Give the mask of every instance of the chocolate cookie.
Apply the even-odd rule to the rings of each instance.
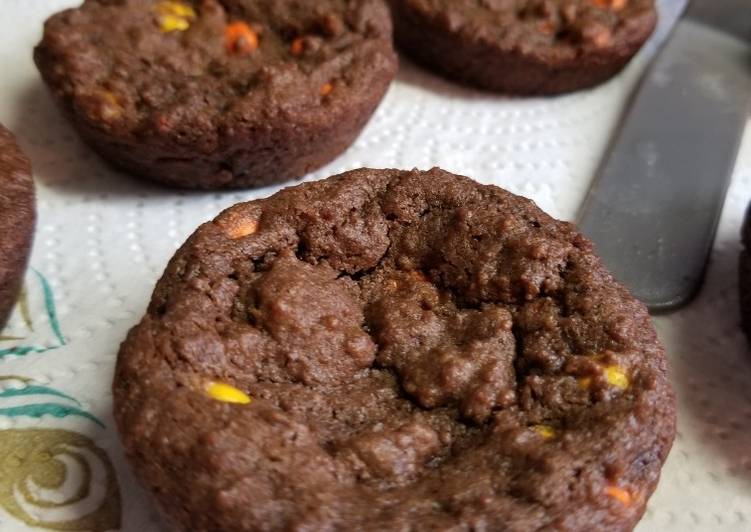
[[[622,69],[650,36],[655,26],[657,16],[653,0],[389,0],[393,11],[396,39],[401,48],[419,62],[454,79],[486,89],[521,95],[550,95],[591,87],[607,80]]]
[[[35,50],[35,61],[44,79],[84,139],[105,158],[130,172],[176,186],[194,188],[221,188],[258,186],[299,177],[334,159],[352,143],[374,111],[395,75],[397,67],[388,8],[383,0],[207,0],[179,1],[131,0],[86,0],[81,7],[56,14],[46,22],[43,40]]]
[[[746,213],[741,233],[742,244],[743,248],[740,255],[739,262],[739,290],[741,317],[741,327],[751,342],[751,208],[749,208]]]
[[[0,330],[4,327],[19,294],[31,248],[36,217],[34,187],[31,174],[31,166],[28,159],[21,151],[11,133],[0,124]]]
[[[156,288],[147,313],[121,346],[113,387],[116,419],[128,459],[167,517],[181,530],[300,530],[630,530],[641,516],[675,435],[674,398],[666,376],[666,361],[645,308],[607,274],[588,241],[569,224],[552,220],[527,199],[436,169],[427,172],[365,169],[284,190],[270,198],[237,205],[201,227],[176,254]]]

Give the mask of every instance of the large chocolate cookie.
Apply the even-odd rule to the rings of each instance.
[[[11,133],[0,124],[0,330],[4,326],[19,294],[32,244],[35,221],[35,205],[34,188],[29,160],[21,151]]]
[[[556,94],[590,87],[611,78],[624,67],[652,33],[656,23],[654,0],[389,0],[393,10],[396,38],[400,47],[418,61],[450,77],[482,88],[519,95]]]
[[[283,191],[267,199],[237,205],[198,229],[174,257],[156,288],[146,316],[129,334],[120,351],[114,383],[115,415],[129,460],[166,515],[182,530],[213,530],[628,530],[638,521],[656,484],[675,432],[674,398],[666,376],[666,361],[645,308],[605,271],[589,242],[566,223],[553,220],[526,199],[437,169],[429,171],[360,170]]]
[[[86,0],[80,8],[63,11],[47,20],[43,39],[35,51],[35,60],[45,81],[84,139],[111,162],[131,172],[176,186],[198,188],[251,187],[299,177],[332,160],[351,144],[378,105],[397,69],[388,9],[383,0],[201,0],[186,1],[126,0]]]

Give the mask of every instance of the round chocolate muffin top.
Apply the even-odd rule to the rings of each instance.
[[[462,80],[485,88],[523,94],[553,94],[587,87],[603,81],[620,70],[637,51],[653,31],[657,17],[654,0],[389,0],[394,10],[397,39],[401,46],[419,60]]]
[[[176,254],[156,288],[147,313],[121,346],[114,383],[115,415],[128,458],[171,522],[185,530],[629,530],[642,515],[674,437],[674,399],[666,377],[666,361],[645,308],[607,274],[588,241],[569,224],[552,220],[527,199],[436,169],[428,172],[366,169],[285,190],[269,198],[237,205],[199,229]]]
[[[182,186],[205,187],[258,185],[298,176],[322,162],[302,149],[309,142],[315,150],[327,152],[326,160],[341,152],[370,115],[394,75],[397,63],[391,44],[391,21],[384,0],[193,0],[169,1],[145,0],[86,0],[81,7],[60,12],[46,22],[44,36],[34,54],[42,75],[86,139],[116,163],[144,175]],[[348,129],[346,143],[337,137],[336,123]],[[333,147],[318,141],[318,133],[326,133]],[[137,150],[138,161],[127,158],[128,148]],[[358,119],[350,124],[350,114]]]
[[[11,133],[0,124],[0,330],[4,326],[17,298],[22,282],[31,247],[35,222],[35,198],[30,162],[20,149]]]
[[[427,20],[434,20],[444,25],[450,31],[470,37],[474,40],[492,42],[500,49],[511,50],[549,60],[571,59],[588,52],[616,47],[622,44],[630,32],[640,27],[646,19],[653,24],[655,19],[655,8],[653,0],[393,0],[394,3],[406,5],[409,9],[422,15]]]

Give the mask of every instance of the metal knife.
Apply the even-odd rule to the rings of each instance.
[[[665,312],[686,304],[695,296],[701,285],[751,104],[751,47],[747,39],[751,34],[751,3],[747,0],[694,0],[647,71],[635,94],[598,175],[580,212],[579,225],[582,231],[595,242],[598,253],[614,275],[654,312]]]

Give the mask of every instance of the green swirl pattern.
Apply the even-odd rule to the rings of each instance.
[[[10,376],[6,377],[0,376],[0,382],[12,380],[24,383],[24,387],[12,388],[0,391],[0,416],[14,417],[23,416],[35,418],[40,418],[45,415],[49,415],[59,418],[71,416],[77,416],[85,418],[104,428],[104,424],[99,419],[79,408],[80,404],[77,400],[54,389],[33,384],[28,379]],[[48,399],[40,402],[4,408],[1,399],[30,396]],[[49,401],[48,397],[64,400],[72,404]]]
[[[5,348],[0,348],[0,359],[6,356],[13,355],[23,356],[32,353],[41,353],[67,345],[62,333],[57,314],[53,290],[45,277],[36,270],[32,270],[36,279],[40,286],[47,323],[54,338],[54,344],[48,347],[42,347],[34,345],[25,345],[21,343],[27,338],[16,335],[0,335],[0,342],[11,342],[17,345]],[[17,306],[20,318],[28,332],[34,332],[34,324],[31,318],[28,289],[25,287],[22,291]]]

